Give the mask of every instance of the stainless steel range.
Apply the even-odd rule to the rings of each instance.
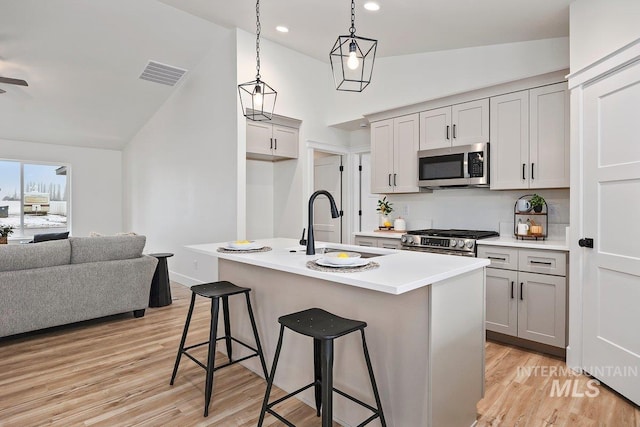
[[[408,250],[464,256],[475,257],[477,252],[476,247],[476,240],[486,238],[499,236],[499,232],[491,231],[470,230],[448,229],[427,229],[421,230],[409,231],[401,237],[402,249]]]

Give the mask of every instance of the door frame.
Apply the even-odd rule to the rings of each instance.
[[[640,39],[638,39],[568,76],[568,87],[570,91],[570,119],[571,123],[570,148],[570,226],[568,246],[570,250],[569,299],[569,331],[566,362],[569,367],[579,371],[583,366],[583,301],[584,253],[586,249],[579,247],[578,240],[585,236],[583,216],[584,206],[583,164],[584,144],[582,132],[584,122],[583,107],[583,97],[585,88],[606,75],[614,73],[627,66],[640,60]]]
[[[342,208],[344,212],[343,220],[342,241],[347,244],[351,244],[353,240],[353,233],[356,229],[354,219],[353,212],[356,211],[355,217],[357,220],[357,206],[354,201],[354,195],[358,189],[358,184],[354,178],[354,164],[357,171],[357,154],[370,151],[370,146],[361,146],[351,147],[339,146],[311,140],[306,140],[307,157],[307,163],[306,167],[307,173],[305,189],[306,198],[303,199],[307,202],[314,190],[314,155],[316,151],[343,156],[343,165],[344,169],[343,173],[342,202],[343,200]],[[308,207],[306,202],[303,208],[303,224],[307,223]]]

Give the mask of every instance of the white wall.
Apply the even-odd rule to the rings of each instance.
[[[246,175],[246,207],[247,213],[246,236],[238,236],[242,238],[258,239],[265,238],[270,238],[274,236],[274,164],[270,162],[253,160],[247,160]]]
[[[306,226],[306,203],[310,193],[306,140],[347,147],[349,143],[349,132],[327,127],[327,116],[331,108],[333,88],[330,81],[329,65],[262,38],[260,52],[262,78],[278,92],[275,114],[302,120],[299,136],[299,160],[280,161],[273,164],[273,175],[266,167],[246,173],[254,183],[258,178],[265,182],[272,178],[272,190],[264,187],[264,191],[273,191],[273,236],[299,238],[302,228]],[[255,35],[237,29],[237,53],[238,57],[237,80],[241,83],[255,79]],[[256,188],[239,189],[239,195],[243,192],[247,195],[247,237],[253,238],[248,229],[263,219],[261,210],[250,209],[251,203],[248,198]],[[244,143],[243,119],[239,124],[239,146]],[[246,164],[246,168],[252,168],[252,162]]]
[[[27,161],[47,162],[71,165],[71,233],[75,236],[86,236],[93,231],[105,234],[113,234],[123,231],[122,190],[122,151],[78,147],[32,142],[7,140],[0,138],[0,158]]]
[[[126,222],[128,228],[147,236],[147,252],[173,252],[176,256],[168,260],[173,279],[185,284],[193,284],[195,280],[214,280],[217,276],[217,263],[209,258],[198,256],[184,249],[183,245],[231,240],[236,238],[237,196],[237,144],[235,31],[211,24],[211,49],[198,66],[189,72],[186,79],[125,148],[124,157],[126,192],[125,196]]]
[[[500,231],[500,223],[514,223],[514,204],[517,199],[526,194],[537,193],[544,197],[549,207],[549,224],[568,224],[570,215],[569,208],[569,189],[542,190],[498,191],[478,188],[476,189],[454,189],[436,190],[432,193],[404,194],[386,196],[393,204],[394,212],[390,215],[394,218],[401,216],[406,219],[408,229],[420,229],[431,226],[435,228],[454,228],[488,230]],[[427,221],[432,219],[432,225]],[[408,214],[403,214],[408,209]]]
[[[401,56],[380,58],[376,60],[371,84],[361,93],[340,92],[333,90],[332,106],[329,112],[328,123],[332,124],[341,123],[361,118],[363,114],[377,112],[516,80],[568,68],[569,62],[569,40],[565,37],[559,38],[468,48]]]
[[[570,66],[571,72],[576,72],[640,37],[640,1],[636,0],[577,0],[570,4]]]

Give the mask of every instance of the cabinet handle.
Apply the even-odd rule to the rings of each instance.
[[[534,177],[534,163],[532,163],[531,166],[531,178],[532,180],[536,179]]]
[[[498,260],[501,261],[506,262],[506,258],[493,257],[489,256],[488,259],[494,260]]]
[[[526,165],[524,162],[522,165],[522,179],[525,180],[526,178],[525,171]]]
[[[453,127],[453,137],[455,140],[456,136],[456,124],[454,124]]]
[[[270,138],[270,149],[273,149],[273,138]]]
[[[520,300],[521,300],[525,299],[523,297],[523,282],[521,282],[520,285]]]
[[[390,188],[392,185],[391,178],[391,174],[388,174],[388,184]]]
[[[514,281],[511,281],[511,299],[514,299]]]
[[[532,264],[535,264],[551,266],[552,264],[552,262],[548,262],[534,261],[533,260],[529,262]]]
[[[274,147],[276,151],[277,149],[277,138],[275,138],[274,141]]]
[[[394,173],[393,176],[393,186],[397,186],[396,177],[397,179],[397,174]]]
[[[448,140],[450,139],[449,135],[449,131],[450,127],[448,124],[446,127],[446,139]]]

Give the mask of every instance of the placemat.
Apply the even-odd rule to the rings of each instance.
[[[227,249],[223,247],[219,247],[216,251],[223,253],[250,253],[267,252],[272,250],[272,248],[267,246],[258,249],[238,250],[233,250]]]
[[[326,272],[349,273],[360,272],[378,268],[379,264],[375,262],[370,262],[364,266],[350,267],[327,267],[319,265],[314,261],[308,261],[306,264],[307,268],[317,271]]]

